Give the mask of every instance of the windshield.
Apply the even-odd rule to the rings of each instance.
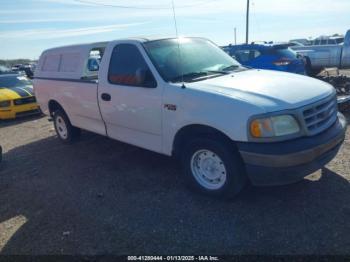
[[[28,85],[32,85],[31,81],[29,81],[26,77],[22,76],[14,75],[12,76],[1,76],[0,79],[0,87],[4,87],[8,88],[25,86]]]
[[[242,69],[239,63],[210,41],[198,38],[181,38],[177,39],[171,39],[152,41],[144,44],[146,50],[155,66],[165,81],[170,82],[179,82],[183,81],[188,82],[199,81],[208,78],[215,77],[232,72],[233,70]]]

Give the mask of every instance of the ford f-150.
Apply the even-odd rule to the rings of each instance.
[[[256,185],[276,185],[296,182],[322,167],[336,155],[344,139],[347,124],[343,115],[338,113],[335,90],[331,85],[315,79],[294,74],[245,68],[210,41],[202,38],[180,38],[158,39],[133,38],[113,41],[55,48],[42,52],[35,75],[34,90],[42,111],[52,117],[58,137],[63,143],[71,143],[79,136],[81,128],[146,149],[177,158],[182,164],[184,176],[194,188],[211,195],[235,196],[249,180]],[[92,57],[99,57],[99,63],[91,63]]]

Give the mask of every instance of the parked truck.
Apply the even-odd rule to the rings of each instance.
[[[344,139],[347,124],[344,116],[337,111],[336,94],[332,86],[321,81],[300,75],[286,73],[245,68],[210,41],[202,38],[180,38],[158,39],[134,38],[108,42],[62,47],[44,51],[40,58],[34,81],[34,86],[37,99],[43,112],[51,116],[59,139],[65,143],[71,143],[79,136],[81,128],[146,149],[179,159],[182,165],[184,177],[193,188],[210,195],[230,197],[238,194],[249,180],[256,185],[275,185],[286,184],[301,180],[309,174],[321,168],[335,157]],[[99,65],[90,66],[92,52],[96,58],[96,51],[101,59]]]
[[[336,67],[340,69],[346,69],[350,68],[350,30],[348,30],[345,36],[344,41],[341,45],[336,43],[332,44],[325,44],[320,41],[313,42],[318,45],[307,45],[303,46],[297,45],[290,47],[294,50],[299,54],[305,56],[307,63],[307,70],[310,75],[316,75],[325,68],[330,67]]]

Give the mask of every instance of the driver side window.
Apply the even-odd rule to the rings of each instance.
[[[113,50],[110,62],[108,76],[108,80],[111,84],[131,86],[151,88],[155,88],[157,85],[156,81],[153,75],[139,50],[135,45],[131,44],[118,44]]]

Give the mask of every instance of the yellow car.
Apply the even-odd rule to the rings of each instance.
[[[33,88],[31,83],[24,75],[16,74],[0,74],[0,120],[8,119],[12,119],[21,116],[39,113],[40,111],[34,95]]]

